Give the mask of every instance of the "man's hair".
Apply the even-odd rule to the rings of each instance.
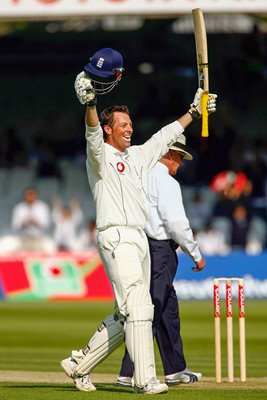
[[[37,194],[38,194],[38,191],[36,187],[34,186],[30,186],[26,187],[23,191],[23,193],[24,195],[29,192],[29,191],[34,192]]]
[[[106,135],[104,130],[104,126],[107,125],[112,128],[114,124],[114,112],[121,112],[130,115],[130,114],[129,110],[127,106],[123,105],[117,106],[119,105],[116,105],[108,107],[101,112],[100,117],[100,123],[104,133],[104,138],[106,141]]]

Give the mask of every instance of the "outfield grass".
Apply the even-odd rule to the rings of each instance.
[[[2,371],[33,371],[62,373],[58,362],[69,355],[71,349],[83,347],[103,318],[112,312],[112,303],[60,302],[5,303],[0,304],[0,376]],[[266,364],[267,346],[266,334],[267,330],[267,301],[259,300],[247,300],[246,305],[246,316],[247,374],[249,383],[242,386],[235,384],[214,385],[214,345],[213,322],[213,306],[211,301],[180,301],[180,308],[184,346],[188,367],[202,372],[207,381],[203,380],[203,384],[183,385],[171,390],[166,396],[171,399],[179,395],[179,399],[213,399],[236,398],[249,399],[266,398],[266,385],[259,379],[267,376]],[[1,385],[0,400],[32,400],[55,400],[81,398],[81,396],[89,396],[94,399],[114,399],[121,396],[130,399],[137,396],[132,394],[130,389],[122,389],[108,384],[98,383],[96,393],[78,393],[71,384],[51,383],[37,383],[13,382],[7,378]],[[94,370],[94,374],[118,374],[124,347],[122,346]],[[238,321],[236,317],[234,324],[235,374],[238,378]],[[222,343],[223,373],[226,377],[226,365],[225,318],[222,318]],[[159,356],[156,349],[157,372],[159,376],[163,374]]]

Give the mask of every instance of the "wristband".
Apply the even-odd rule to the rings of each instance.
[[[91,100],[87,101],[86,104],[88,107],[92,107],[96,106],[97,102],[97,97],[96,96]]]
[[[190,113],[190,114],[193,120],[198,119],[202,116],[201,115],[197,110],[196,108],[192,107],[187,111]]]

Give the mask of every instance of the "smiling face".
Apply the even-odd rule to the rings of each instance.
[[[104,129],[106,136],[106,142],[114,147],[123,153],[131,144],[131,138],[133,133],[132,122],[129,115],[124,112],[117,112],[117,111],[113,113],[113,118],[112,125],[104,125]]]

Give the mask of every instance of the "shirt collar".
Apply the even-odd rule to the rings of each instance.
[[[124,156],[128,156],[129,152],[128,154],[128,149],[127,149],[123,152],[120,151],[111,145],[107,143],[105,143],[106,148],[111,154]]]
[[[156,165],[157,168],[160,169],[161,169],[161,171],[166,173],[169,174],[169,170],[167,166],[161,162],[159,160]]]

